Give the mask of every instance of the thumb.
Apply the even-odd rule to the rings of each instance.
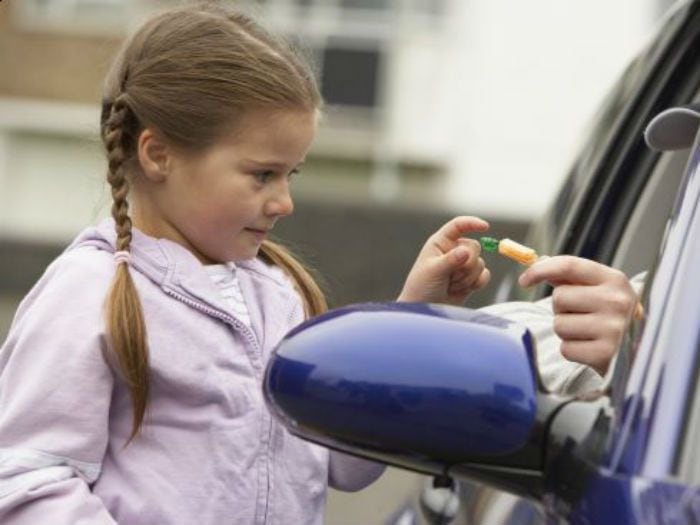
[[[434,271],[440,274],[446,274],[458,268],[468,260],[470,253],[466,247],[460,245],[439,257],[437,262],[434,267]]]

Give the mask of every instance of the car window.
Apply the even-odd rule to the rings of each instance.
[[[650,268],[656,258],[667,221],[677,193],[688,158],[688,150],[664,153],[656,165],[625,227],[619,244],[614,255],[612,265],[631,277]]]
[[[690,150],[684,150],[665,152],[661,154],[651,173],[639,198],[635,204],[612,257],[612,266],[621,270],[631,277],[640,272],[648,270],[657,257],[664,230],[686,167]],[[696,93],[692,100],[696,104],[700,99],[700,93]]]

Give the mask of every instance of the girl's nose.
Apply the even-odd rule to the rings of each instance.
[[[285,180],[285,183],[279,187],[275,193],[267,202],[265,211],[267,215],[282,217],[290,215],[293,212],[294,206],[290,191],[289,185]]]

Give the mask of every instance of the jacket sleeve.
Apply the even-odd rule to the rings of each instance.
[[[382,475],[386,468],[384,464],[377,463],[331,450],[330,452],[328,480],[330,486],[335,489],[343,491],[352,492],[358,491],[366,487],[375,481]]]
[[[596,390],[605,389],[612,377],[617,354],[613,358],[605,377],[600,376],[594,369],[584,364],[566,360],[560,352],[561,340],[554,331],[553,321],[554,317],[551,297],[534,302],[505,302],[481,308],[482,311],[501,316],[524,325],[531,331],[537,342],[537,363],[540,376],[544,384],[550,391],[565,394],[575,395]],[[629,281],[636,294],[641,295],[647,275],[646,271],[634,275]]]
[[[0,350],[0,523],[7,525],[50,523],[60,525],[115,523],[99,498],[91,492],[90,485],[98,478],[107,443],[110,401],[114,378],[106,359],[102,317],[107,275],[97,275],[87,266],[64,255],[53,264],[20,306],[7,339]]]
[[[586,365],[565,359],[560,352],[561,340],[554,331],[553,322],[554,316],[550,297],[534,302],[523,301],[500,303],[481,308],[480,310],[491,314],[500,316],[523,325],[527,327],[533,335],[537,343],[537,350],[536,354],[538,370],[543,383],[548,390],[562,394],[576,394],[599,389],[603,384],[603,378],[593,369]]]

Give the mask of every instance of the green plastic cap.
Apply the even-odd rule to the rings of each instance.
[[[490,237],[481,237],[480,242],[482,249],[486,252],[497,252],[499,246],[500,240]]]

